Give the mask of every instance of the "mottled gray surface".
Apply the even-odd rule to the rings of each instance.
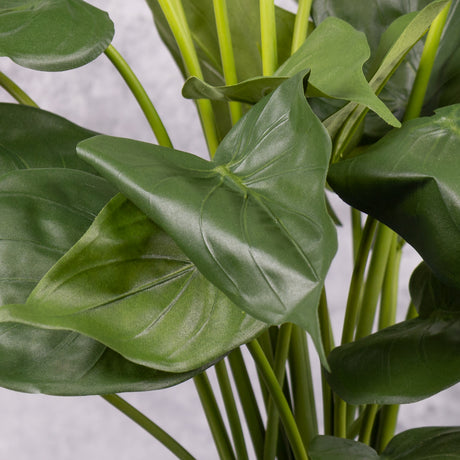
[[[76,460],[81,458],[103,460],[127,459],[146,460],[175,458],[160,445],[99,397],[65,398],[23,394],[0,389],[0,459],[29,460]],[[16,80],[42,108],[58,113],[76,123],[103,133],[154,142],[154,138],[137,105],[117,73],[105,57],[101,56],[93,63],[83,68],[61,73],[41,73],[21,68],[0,57],[0,69]],[[115,45],[131,65],[145,86],[170,132],[175,148],[206,156],[206,148],[202,139],[194,105],[180,97],[181,79],[174,63],[155,32],[150,13],[143,0],[115,0],[109,1],[97,0],[89,2],[107,10],[116,24]],[[148,393],[129,394],[125,397],[186,445],[199,460],[212,460],[217,458],[192,382],[188,382],[176,388]],[[335,333],[338,338],[351,270],[347,209],[337,200],[333,200],[334,205],[346,226],[339,231],[342,242],[328,280],[328,293]],[[454,388],[424,402],[403,406],[399,430],[424,425],[457,424],[456,398],[460,395],[458,387]],[[401,293],[401,317],[408,303],[407,281],[412,269],[417,263],[418,257],[407,247],[403,263],[403,277]],[[5,101],[9,98],[2,91],[0,100]],[[315,379],[318,388],[318,374],[316,365]]]

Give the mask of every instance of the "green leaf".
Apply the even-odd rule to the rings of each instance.
[[[265,95],[267,91],[282,83],[283,77],[288,78],[305,69],[310,69],[309,85],[307,89],[307,96],[321,96],[326,95],[333,98],[344,99],[363,104],[376,112],[389,123],[396,127],[400,125],[387,108],[378,98],[369,85],[362,71],[362,66],[369,58],[370,52],[365,36],[345,22],[335,18],[330,18],[316,28],[298,50],[282,64],[272,77],[261,77],[247,80],[236,85],[215,88],[195,78],[187,80],[183,89],[183,96],[191,98],[198,98],[202,97],[221,100],[238,100],[244,102],[254,103]],[[340,77],[337,77],[337,69],[340,69]]]
[[[418,318],[400,323],[350,344],[336,348],[329,356],[331,372],[328,378],[333,389],[346,400],[354,404],[370,403],[389,404],[411,402],[426,398],[460,381],[460,359],[458,352],[460,345],[460,290],[445,285],[436,278],[426,264],[422,263],[414,272],[411,278],[410,287],[412,299],[420,314]]]
[[[460,427],[423,427],[405,431],[399,434],[392,439],[380,457],[383,460],[427,460],[460,459]]]
[[[307,104],[304,95],[303,76],[299,74],[283,84],[269,96],[253,107],[220,144],[213,161],[209,162],[187,153],[135,141],[102,136],[79,143],[78,152],[171,236],[202,273],[237,305],[251,315],[269,324],[279,324],[290,320],[307,329],[319,343],[317,307],[325,276],[336,249],[335,229],[325,207],[324,187],[330,152],[330,143],[326,132]]]
[[[438,109],[435,116],[416,119],[404,124],[402,128],[391,132],[371,147],[365,153],[354,158],[338,162],[330,168],[328,179],[331,186],[347,203],[373,216],[387,225],[399,234],[416,249],[440,280],[455,287],[460,288],[460,183],[458,179],[460,136],[460,104]]]
[[[12,170],[31,168],[65,168],[76,169],[96,174],[95,170],[76,155],[76,146],[80,141],[98,134],[80,127],[59,116],[46,111],[31,107],[15,104],[0,103],[0,176]]]
[[[112,22],[106,13],[80,0],[5,0],[0,7],[0,56],[7,56],[19,65],[33,69],[48,71],[60,71],[78,67],[84,65],[98,57],[107,47],[113,38],[114,27]]]
[[[209,364],[238,346],[251,340],[268,326],[252,318],[233,305],[225,296],[199,273],[191,261],[183,254],[170,237],[124,197],[118,195],[103,210],[83,237],[47,274],[34,290],[25,305],[13,305],[2,310],[3,318],[26,322],[47,327],[73,330],[95,338],[134,362],[165,371],[184,372]]]
[[[376,451],[370,447],[362,443],[353,440],[330,436],[317,436],[312,441],[308,450],[308,455],[311,460],[377,460],[380,458]]]

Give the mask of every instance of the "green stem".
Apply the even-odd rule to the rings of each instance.
[[[376,417],[379,406],[376,404],[371,404],[366,406],[362,423],[359,436],[359,441],[365,444],[370,445],[371,437],[375,419]]]
[[[248,348],[256,364],[262,375],[277,408],[296,459],[299,460],[309,460],[304,446],[293,415],[285,397],[282,389],[279,384],[275,374],[261,348],[258,342],[254,340],[247,345]]]
[[[337,395],[335,393],[334,398],[334,436],[343,438],[347,438],[347,403],[343,400]]]
[[[399,409],[399,405],[387,405],[382,408],[380,428],[378,435],[376,449],[379,453],[383,451],[389,442],[393,438],[396,428]]]
[[[361,241],[359,247],[351,280],[348,296],[342,336],[342,345],[350,342],[353,340],[354,332],[359,311],[361,291],[362,291],[362,283],[369,253],[373,239],[377,221],[371,217],[368,217],[363,230]]]
[[[304,330],[298,326],[294,324],[292,332],[290,354],[289,360],[292,390],[294,405],[294,416],[305,446],[308,449],[311,439],[318,434],[318,427],[312,376],[308,345],[306,334]]]
[[[409,99],[407,108],[404,117],[404,121],[416,118],[420,115],[429,81],[432,71],[436,55],[443,30],[451,4],[451,0],[434,20],[428,32],[415,79]]]
[[[154,106],[143,87],[131,68],[117,50],[110,44],[105,51],[106,55],[118,71],[130,89],[132,93],[138,102],[157,139],[158,143],[163,146],[172,148],[172,143],[164,126]]]
[[[292,323],[285,323],[280,327],[276,346],[274,364],[273,369],[279,384],[281,388],[284,382],[286,367],[286,362],[288,355],[292,329]],[[266,434],[264,448],[264,460],[272,460],[275,458],[278,440],[279,418],[275,404],[273,403],[273,399],[269,399]]]
[[[224,360],[220,360],[215,366],[216,374],[221,391],[222,397],[227,414],[236,453],[237,460],[249,460],[241,424],[231,385],[226,365]]]
[[[274,0],[260,0],[260,16],[261,38],[262,57],[263,75],[266,76],[270,76],[274,73],[278,66],[277,47],[276,25],[275,6]]]
[[[235,60],[233,51],[230,27],[228,17],[226,0],[213,0],[215,18],[220,50],[222,64],[224,73],[225,81],[227,85],[233,85],[238,83]],[[232,122],[234,124],[242,117],[242,104],[238,102],[232,101],[229,102],[229,106]]]
[[[246,419],[249,432],[257,459],[262,460],[265,431],[257,402],[246,367],[242,354],[239,348],[231,352],[228,357],[235,383],[241,403],[242,408]]]
[[[166,432],[140,412],[119,396],[115,394],[103,395],[101,397],[136,423],[160,442],[180,459],[187,460],[194,460],[193,456]]]
[[[312,0],[299,0],[298,4],[298,8],[295,20],[291,50],[291,55],[302,45],[306,38],[308,33],[308,29],[310,13],[312,4]]]
[[[361,240],[362,234],[361,212],[355,208],[351,208],[352,228],[353,253],[353,260],[356,261],[358,255],[359,245]]]
[[[208,378],[205,372],[194,377],[194,382],[202,405],[218,452],[221,459],[230,460],[236,459],[235,457],[226,428],[224,423],[211,386]]]
[[[193,76],[203,79],[203,76],[198,57],[194,45],[192,36],[187,21],[181,0],[157,0],[162,10],[174,36],[182,56],[187,74]],[[211,158],[213,157],[218,145],[217,131],[214,119],[213,109],[210,101],[206,99],[200,99],[196,101]]]
[[[21,104],[38,108],[38,106],[23,90],[4,74],[5,73],[0,72],[0,86],[4,88],[17,102]]]
[[[382,224],[379,224],[374,247],[370,263],[366,281],[362,298],[358,324],[356,332],[356,339],[364,337],[371,333],[375,317],[376,309],[383,283],[388,257],[389,250],[394,233],[389,228]]]

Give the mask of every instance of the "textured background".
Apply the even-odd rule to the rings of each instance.
[[[81,458],[103,460],[134,459],[138,460],[169,459],[175,458],[154,440],[99,397],[69,398],[22,394],[0,388],[0,459],[29,460],[76,460]],[[42,108],[59,114],[78,124],[102,133],[155,142],[143,115],[118,74],[104,55],[83,68],[65,72],[42,73],[18,67],[5,58],[0,58],[0,69],[16,81]],[[114,44],[132,67],[146,88],[166,126],[176,148],[206,157],[206,151],[193,103],[183,100],[180,94],[182,80],[173,61],[156,34],[150,12],[143,0],[94,0],[89,2],[109,12],[116,27]],[[217,456],[192,383],[187,382],[178,387],[155,392],[123,395],[184,444],[200,460],[214,460]],[[339,232],[341,247],[334,261],[328,281],[330,288],[328,292],[335,332],[338,337],[350,274],[350,237],[347,229],[348,211],[337,199],[332,202],[345,225]],[[458,386],[423,402],[403,406],[398,431],[422,425],[450,425],[458,423],[456,405],[452,403],[460,396],[460,390]],[[419,258],[407,247],[403,258],[401,292],[401,317],[408,303],[407,281]],[[319,390],[318,367],[314,360],[316,386]],[[9,101],[8,96],[1,92],[0,101]]]

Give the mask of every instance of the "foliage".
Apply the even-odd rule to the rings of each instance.
[[[460,0],[380,1],[300,0],[297,14],[287,12],[269,0],[148,0],[158,31],[184,76],[183,96],[195,99],[210,155],[208,160],[174,149],[159,116],[134,73],[111,44],[114,27],[108,15],[81,0],[8,0],[0,5],[0,54],[27,68],[59,72],[84,65],[104,52],[121,74],[144,111],[159,145],[101,135],[38,108],[26,93],[0,72],[0,83],[20,104],[0,104],[0,386],[20,391],[65,395],[99,394],[158,439],[181,459],[194,457],[165,432],[113,393],[165,388],[193,378],[221,459],[250,458],[227,369],[230,365],[256,459],[406,459],[459,457],[459,427],[424,427],[394,435],[398,404],[421,400],[459,382],[460,192],[458,177],[460,138]],[[354,258],[340,346],[334,347],[326,294],[332,287],[326,276],[338,245],[334,212],[327,201],[326,188],[340,196],[351,207]],[[405,321],[396,324],[398,275],[402,249],[407,241],[424,258],[409,282],[412,303]],[[311,338],[321,361],[324,427],[319,430],[306,331]],[[240,347],[246,345],[258,368],[266,419],[259,407]],[[231,439],[204,370],[214,366],[231,433]]]

